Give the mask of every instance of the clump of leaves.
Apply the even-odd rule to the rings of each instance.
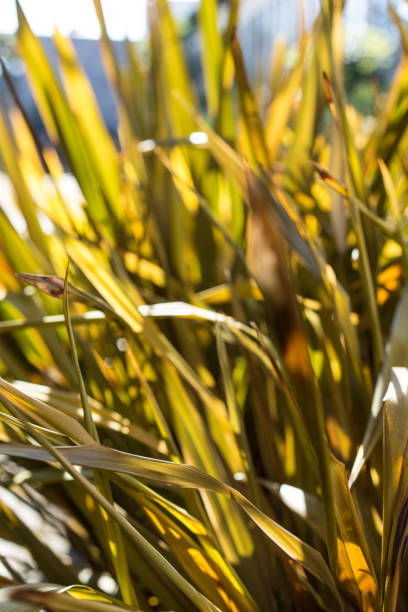
[[[143,62],[136,47],[127,44],[127,65],[119,65],[107,33],[99,0],[95,0],[106,71],[116,98],[119,126],[119,147],[108,134],[88,80],[69,40],[56,31],[54,38],[61,73],[57,77],[19,7],[19,50],[52,145],[42,146],[14,89],[15,109],[0,113],[0,152],[27,230],[21,237],[6,214],[0,209],[1,268],[0,337],[1,537],[27,549],[42,582],[33,584],[9,558],[0,557],[11,578],[1,578],[0,609],[221,611],[248,612],[271,610],[395,610],[408,604],[405,571],[407,484],[407,339],[408,297],[404,284],[408,268],[406,229],[408,111],[406,101],[408,62],[405,50],[385,101],[370,124],[347,104],[343,83],[341,1],[326,2],[310,33],[301,32],[297,63],[286,72],[283,46],[275,50],[267,112],[260,109],[258,92],[251,87],[236,32],[239,2],[231,2],[226,31],[219,31],[215,0],[203,0],[198,15],[205,90],[205,114],[200,109],[174,22],[165,0],[149,3],[150,45]],[[79,207],[61,186],[65,167],[74,175],[82,194]],[[28,505],[62,549],[36,531],[18,510]],[[118,586],[114,597],[98,590],[99,577],[107,572]],[[44,233],[44,215],[52,223],[52,232]]]

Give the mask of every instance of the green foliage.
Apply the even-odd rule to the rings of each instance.
[[[201,111],[167,1],[149,3],[150,39],[145,58],[129,43],[127,65],[119,65],[107,34],[100,2],[95,0],[106,70],[116,98],[119,121],[119,148],[104,125],[95,97],[70,41],[57,32],[55,41],[62,77],[58,79],[19,7],[18,47],[52,146],[41,146],[20,104],[7,115],[0,113],[0,153],[27,229],[21,238],[4,212],[0,212],[0,402],[1,487],[9,494],[0,496],[0,537],[27,547],[45,583],[26,584],[12,563],[0,555],[13,580],[0,579],[0,610],[152,610],[240,612],[336,610],[390,612],[408,607],[405,567],[407,487],[408,295],[404,285],[408,271],[407,222],[408,59],[405,52],[375,119],[368,123],[345,99],[341,1],[326,1],[310,33],[302,35],[295,64],[287,70],[282,45],[275,51],[267,110],[260,109],[266,93],[252,88],[236,33],[239,2],[231,2],[226,31],[218,30],[216,2],[203,0],[199,18],[206,107]],[[71,550],[68,557],[20,517],[11,499],[28,504]],[[82,200],[79,208],[61,187],[64,164],[77,180]],[[118,584],[115,598],[98,591],[98,576],[107,571]],[[45,234],[40,219],[47,216],[54,232]]]

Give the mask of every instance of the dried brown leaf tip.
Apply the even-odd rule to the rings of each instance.
[[[312,165],[319,175],[322,180],[336,191],[341,195],[345,197],[349,197],[347,191],[343,185],[325,168],[315,161],[311,161]]]
[[[53,297],[63,297],[64,293],[64,280],[58,276],[52,275],[42,275],[22,273],[15,273],[15,276],[21,280],[33,286],[47,294]]]
[[[331,82],[326,72],[324,70],[323,72],[323,83],[325,94],[329,104],[330,110],[335,121],[337,122],[337,114],[335,106],[334,101],[333,91]]]

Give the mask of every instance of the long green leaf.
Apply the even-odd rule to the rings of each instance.
[[[319,553],[264,514],[238,491],[190,465],[166,462],[128,454],[98,445],[89,446],[60,448],[59,452],[71,463],[84,466],[126,473],[152,481],[191,488],[201,488],[213,491],[224,495],[232,495],[258,527],[284,552],[291,558],[303,566],[328,586],[337,600],[342,610],[343,608],[333,578],[323,559]],[[0,448],[2,453],[7,455],[24,457],[36,460],[47,461],[54,461],[53,455],[41,448],[28,445],[19,445],[1,444]]]

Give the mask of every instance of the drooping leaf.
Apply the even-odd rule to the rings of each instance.
[[[315,550],[269,518],[240,493],[191,465],[167,462],[131,455],[97,445],[59,448],[60,452],[72,463],[80,465],[113,471],[120,471],[158,482],[177,486],[208,489],[224,495],[232,495],[258,527],[280,548],[291,558],[299,563],[318,578],[327,584],[341,606],[340,599],[331,573],[320,554]],[[41,448],[28,445],[18,445],[0,444],[1,453],[13,456],[20,456],[36,460],[53,461],[53,456]]]

